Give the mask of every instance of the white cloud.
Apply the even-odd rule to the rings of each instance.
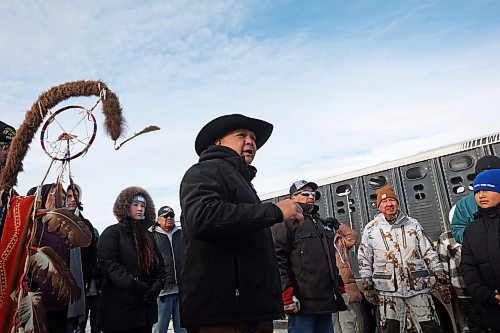
[[[499,102],[500,64],[498,39],[477,39],[423,52],[422,36],[417,27],[412,38],[416,50],[413,54],[407,39],[393,37],[385,44],[376,44],[410,22],[416,24],[419,12],[399,13],[378,17],[359,27],[345,26],[342,35],[319,37],[300,30],[283,34],[255,35],[245,27],[257,3],[246,4],[238,1],[152,2],[140,5],[135,2],[88,2],[0,3],[0,41],[6,48],[0,55],[0,62],[10,65],[0,72],[0,105],[2,120],[17,126],[22,122],[22,111],[27,110],[39,94],[53,85],[77,79],[103,79],[119,97],[128,123],[128,136],[150,124],[159,125],[163,130],[139,137],[115,152],[111,141],[104,134],[100,109],[95,113],[99,123],[98,137],[87,155],[72,162],[72,173],[85,190],[84,213],[101,230],[113,222],[112,205],[119,191],[130,185],[141,185],[150,191],[158,207],[165,204],[172,205],[179,215],[178,186],[185,170],[198,159],[194,151],[194,139],[199,129],[209,120],[221,114],[240,113],[268,120],[276,126],[271,139],[257,155],[255,164],[259,171],[254,185],[262,193],[288,188],[292,181],[301,178],[317,180],[499,130],[495,121]],[[25,161],[25,172],[20,175],[19,192],[24,193],[33,185],[39,183],[49,163],[35,139]],[[439,42],[451,27],[444,25],[431,39]],[[90,108],[96,99],[90,98],[76,101]]]

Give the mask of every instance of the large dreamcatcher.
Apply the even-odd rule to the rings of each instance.
[[[50,247],[40,247],[32,242],[35,234],[37,219],[47,227],[49,232],[54,232],[63,237],[70,248],[89,246],[92,233],[82,220],[63,208],[61,200],[56,200],[56,209],[40,210],[41,189],[52,167],[58,163],[58,174],[55,181],[56,193],[61,193],[62,184],[67,177],[67,184],[73,184],[70,165],[71,161],[86,154],[94,141],[97,131],[97,123],[93,113],[100,104],[105,117],[105,130],[114,142],[116,151],[126,142],[135,137],[144,133],[159,129],[155,126],[149,126],[118,145],[116,141],[122,134],[125,123],[117,96],[101,81],[76,81],[53,87],[42,94],[27,112],[24,120],[13,139],[8,157],[0,176],[0,193],[1,205],[6,207],[4,226],[0,242],[0,322],[5,323],[0,329],[0,333],[25,332],[43,332],[48,330],[39,316],[44,316],[40,296],[26,288],[25,278],[28,272],[35,275],[41,270],[47,271],[47,277],[51,282],[58,299],[63,304],[70,304],[80,297],[81,292],[64,262]],[[47,115],[40,134],[40,145],[51,161],[41,183],[31,196],[17,196],[13,189],[17,182],[17,177],[22,168],[22,163],[30,144],[43,120]],[[66,99],[81,96],[96,96],[98,101],[90,108],[79,106],[66,106],[52,112],[52,108]]]

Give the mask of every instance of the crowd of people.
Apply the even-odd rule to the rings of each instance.
[[[213,119],[199,131],[194,147],[200,161],[187,170],[180,184],[181,228],[175,225],[175,212],[170,206],[163,206],[156,212],[153,200],[145,189],[135,186],[125,188],[117,197],[113,209],[117,221],[105,229],[100,236],[89,220],[82,217],[82,187],[72,183],[65,189],[56,183],[32,188],[27,194],[37,196],[39,210],[65,208],[85,224],[91,236],[88,246],[70,248],[64,236],[50,229],[41,214],[36,220],[33,248],[50,247],[67,267],[81,292],[66,303],[45,272],[39,269],[27,277],[26,289],[41,293],[47,332],[84,332],[89,318],[92,332],[166,332],[172,320],[174,332],[205,333],[261,333],[273,331],[273,320],[288,318],[288,333],[361,332],[359,304],[369,302],[376,315],[376,325],[381,332],[444,332],[430,291],[434,286],[446,303],[455,298],[457,311],[461,312],[471,332],[500,332],[500,322],[496,319],[500,312],[500,157],[484,156],[476,164],[473,193],[461,199],[450,211],[451,231],[442,234],[436,248],[427,237],[420,223],[400,210],[400,199],[391,185],[385,185],[376,192],[379,213],[364,227],[359,244],[357,232],[333,218],[320,217],[317,202],[321,196],[316,183],[304,180],[292,182],[288,198],[275,203],[262,203],[251,183],[257,171],[252,164],[257,151],[271,136],[273,125],[265,121],[233,113]],[[16,130],[1,122],[2,165]],[[361,285],[356,283],[349,254],[356,245]],[[6,207],[1,207],[2,217]]]

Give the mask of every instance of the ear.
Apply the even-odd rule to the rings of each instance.
[[[222,140],[223,139],[219,138],[215,140],[215,145],[220,146],[222,142]]]

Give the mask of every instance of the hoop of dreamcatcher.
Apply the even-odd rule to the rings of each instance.
[[[43,150],[51,159],[59,161],[68,161],[81,156],[85,154],[92,144],[95,138],[97,130],[97,123],[92,111],[95,107],[90,110],[88,110],[82,106],[66,106],[54,112],[43,125],[40,135],[40,143]],[[79,111],[83,116],[69,129],[65,128],[66,124],[61,124],[57,119],[63,112],[73,110]],[[75,130],[80,130],[76,134]]]

